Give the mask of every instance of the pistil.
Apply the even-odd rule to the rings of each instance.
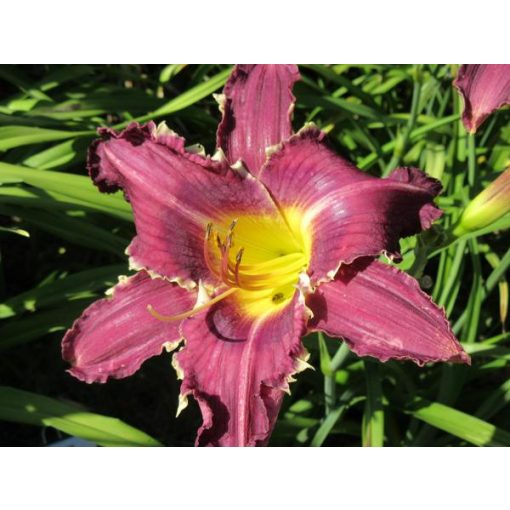
[[[260,291],[267,291],[273,304],[279,304],[285,300],[286,288],[290,288],[297,283],[300,272],[306,269],[307,263],[305,253],[298,251],[270,256],[265,260],[254,263],[243,263],[243,258],[246,252],[242,245],[235,253],[232,249],[239,240],[235,240],[238,219],[234,219],[228,229],[217,228],[211,223],[206,224],[203,249],[204,259],[211,272],[225,285],[225,290],[205,303],[192,309],[173,316],[166,316],[155,310],[152,305],[148,305],[147,309],[152,316],[161,321],[168,322],[179,321],[194,315],[225,299],[237,291],[250,291],[254,294],[243,294],[243,299],[261,299]],[[253,240],[244,234],[242,241],[252,248],[266,251],[266,246],[256,246]],[[269,256],[273,250],[267,250]]]

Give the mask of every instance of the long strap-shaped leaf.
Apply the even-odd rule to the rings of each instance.
[[[41,395],[4,386],[0,386],[0,419],[15,422],[39,426],[51,426],[67,434],[74,436],[105,446],[162,446],[159,442],[143,432],[115,418],[88,412],[78,406],[66,403]]]
[[[0,184],[4,182],[11,182],[15,179],[48,192],[58,194],[57,198],[64,197],[78,205],[85,205],[92,209],[106,213],[130,221],[132,217],[131,208],[121,195],[109,196],[98,193],[89,177],[52,171],[40,171],[18,165],[14,165],[0,162]]]
[[[409,412],[415,417],[437,428],[449,433],[477,446],[510,446],[510,433],[495,426],[485,421],[437,402],[431,402],[420,400],[414,404]]]
[[[384,415],[383,400],[380,375],[379,370],[379,366],[376,362],[369,360],[365,360],[365,366],[367,390],[367,396],[362,423],[362,445],[367,446],[380,447],[384,445]]]

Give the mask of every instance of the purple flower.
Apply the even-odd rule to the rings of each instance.
[[[300,337],[311,331],[324,331],[333,336],[344,337],[355,353],[383,359],[409,359],[421,364],[431,361],[469,362],[469,358],[456,340],[443,313],[407,274],[375,260],[382,253],[398,260],[399,238],[426,230],[441,213],[432,203],[442,186],[416,169],[399,168],[386,179],[371,177],[332,152],[323,141],[324,134],[311,125],[292,136],[291,118],[294,102],[291,88],[300,75],[293,65],[240,65],[235,68],[220,99],[223,116],[217,134],[218,152],[212,159],[185,149],[184,140],[164,126],[132,124],[120,134],[105,128],[89,151],[89,173],[101,191],[112,192],[122,187],[133,208],[137,233],[128,249],[131,265],[140,272],[118,283],[111,296],[90,306],[67,333],[63,341],[63,357],[72,364],[71,374],[87,382],[105,382],[109,377],[120,378],[134,373],[146,358],[174,348],[183,340],[183,346],[173,357],[173,365],[182,381],[179,411],[184,407],[190,394],[198,401],[203,417],[196,445],[266,445],[293,375],[306,367],[307,354]]]
[[[464,101],[464,109],[462,117],[463,122],[466,128],[469,132],[474,133],[492,112],[506,105],[510,104],[510,65],[506,65],[465,64],[462,65],[454,82],[454,86],[458,89]]]

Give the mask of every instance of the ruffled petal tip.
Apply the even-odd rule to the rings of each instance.
[[[433,303],[430,297],[421,290],[416,280],[394,267],[367,259],[360,259],[351,265],[342,267],[334,281],[322,285],[315,294],[309,297],[308,306],[314,311],[314,318],[310,325],[313,329],[325,331],[328,335],[345,338],[352,350],[360,356],[372,356],[384,362],[390,359],[410,360],[421,366],[428,362],[449,362],[470,364],[470,359],[452,332],[443,310]]]
[[[332,152],[325,143],[323,133],[314,126],[306,126],[300,132],[271,150],[271,155],[262,170],[260,177],[284,212],[288,210],[301,212],[301,227],[312,239],[311,258],[308,270],[314,285],[332,280],[341,263],[348,264],[360,257],[384,254],[395,260],[400,260],[399,239],[416,234],[429,227],[443,213],[434,205],[433,200],[441,190],[441,183],[415,168],[398,168],[386,179],[377,178],[360,171],[351,163]]]
[[[297,298],[279,312],[260,318],[248,319],[236,310],[239,305],[232,296],[211,309],[185,321],[182,330],[185,340],[185,347],[174,355],[175,365],[183,379],[181,390],[180,407],[185,406],[187,397],[191,395],[196,399],[202,412],[203,422],[197,434],[196,446],[261,446],[266,444],[273,428],[285,393],[289,391],[292,375],[306,368],[307,354],[299,340],[306,330],[306,316],[304,304]],[[225,323],[225,317],[238,318]],[[231,309],[226,314],[225,307]]]
[[[211,285],[217,284],[204,258],[204,237],[208,222],[223,223],[231,210],[233,216],[242,213],[248,215],[277,214],[277,210],[266,189],[252,176],[244,176],[230,168],[219,151],[216,158],[205,157],[194,151],[186,150],[185,141],[163,124],[157,126],[151,122],[145,125],[133,123],[120,133],[104,128],[99,130],[101,139],[93,143],[89,151],[88,166],[90,175],[101,191],[113,192],[121,188],[132,206],[137,234],[127,249],[132,267],[154,272],[191,289],[193,283],[201,280]]]
[[[149,314],[146,307],[150,304],[166,313],[174,314],[192,307],[197,295],[161,279],[153,279],[145,272],[140,272],[134,276],[124,279],[112,289],[110,298],[99,300],[88,307],[67,332],[62,342],[62,358],[73,366],[68,370],[75,377],[88,383],[97,382],[105,383],[108,378],[124,378],[136,372],[143,362],[150,357],[160,354],[163,349],[173,350],[180,343],[179,323],[161,323]]]
[[[221,95],[216,96],[223,116],[217,131],[217,146],[222,147],[231,165],[241,159],[252,174],[257,176],[266,158],[265,152],[266,148],[278,143],[292,135],[291,120],[295,99],[292,93],[293,84],[300,78],[297,65],[246,65],[235,67]]]
[[[462,119],[467,132],[474,133],[493,112],[506,105],[510,104],[510,65],[506,64],[491,65],[479,64],[463,64],[460,69],[457,76],[453,83],[463,98],[464,104]]]

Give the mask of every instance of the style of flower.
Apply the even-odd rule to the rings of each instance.
[[[457,76],[453,83],[460,93],[464,101],[464,110],[462,115],[462,119],[465,127],[470,133],[474,133],[478,129],[491,113],[504,106],[510,104],[510,65],[504,64],[495,64],[491,65],[481,64],[464,64],[460,68]]]
[[[470,362],[452,332],[444,314],[406,273],[376,260],[380,253],[398,261],[399,238],[421,232],[442,214],[432,203],[442,186],[415,168],[398,168],[386,179],[371,177],[332,152],[324,142],[324,133],[311,125],[292,135],[291,117],[295,99],[291,91],[299,75],[296,65],[236,65],[219,100],[223,117],[217,132],[218,153],[211,158],[186,149],[183,139],[164,126],[130,124],[121,134],[105,128],[90,149],[88,161],[90,176],[103,193],[122,189],[132,206],[137,234],[127,250],[135,275],[121,280],[110,296],[91,305],[67,332],[63,341],[63,356],[72,366],[69,373],[86,382],[105,382],[109,377],[120,378],[133,374],[148,357],[176,348],[182,340],[184,345],[173,357],[173,364],[181,381],[179,412],[185,407],[190,394],[199,404],[204,419],[196,440],[196,445],[266,445],[293,375],[307,367],[307,354],[300,337],[314,330],[345,339],[356,354],[381,359],[410,359],[421,365],[431,361]]]

